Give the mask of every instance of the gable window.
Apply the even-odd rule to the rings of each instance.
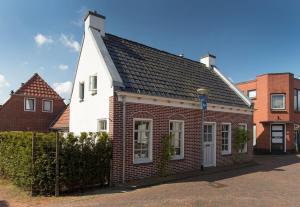
[[[79,97],[80,101],[83,101],[84,99],[84,82],[80,82],[82,83],[79,83]]]
[[[24,110],[27,111],[33,111],[34,113],[36,104],[35,102],[35,99],[33,98],[25,98],[24,103]]]
[[[51,100],[43,100],[43,107],[42,111],[45,112],[53,112],[53,101]]]
[[[92,75],[94,76],[90,76],[89,79],[89,89],[92,93],[92,95],[97,94],[97,75]]]
[[[300,90],[298,89],[294,89],[294,111],[299,112],[300,112]]]
[[[255,99],[256,97],[256,90],[249,90],[248,93],[248,97],[251,99]]]
[[[247,131],[247,124],[245,123],[242,123],[238,124],[238,127],[241,129],[243,129]],[[247,153],[247,146],[248,146],[247,142],[246,142],[243,149],[238,152],[243,153]]]
[[[171,120],[169,123],[169,133],[171,136],[171,143],[174,148],[174,152],[173,159],[183,159],[184,155],[184,121]]]
[[[107,132],[107,120],[105,119],[102,119],[98,120],[98,132]]]
[[[285,108],[285,94],[271,94],[271,109],[274,110],[284,110]]]
[[[231,124],[229,123],[223,123],[221,126],[222,145],[222,155],[232,154],[231,153]]]
[[[152,160],[152,120],[148,119],[134,119],[134,147],[133,151],[134,157],[134,162],[135,164],[140,163],[151,162]]]

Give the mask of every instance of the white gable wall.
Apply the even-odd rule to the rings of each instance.
[[[108,119],[109,115],[109,97],[113,96],[112,78],[109,73],[104,59],[99,50],[98,46],[95,41],[95,38],[101,38],[100,35],[94,38],[90,29],[86,30],[83,44],[80,59],[79,59],[77,71],[74,83],[70,106],[70,132],[74,132],[75,134],[79,134],[81,132],[97,132],[97,119]],[[97,73],[97,95],[92,95],[91,91],[89,91],[89,77]],[[79,95],[79,82],[84,82],[85,86],[84,93],[84,101],[80,102]],[[100,42],[104,43],[102,40]],[[106,122],[109,124],[109,121]],[[109,129],[109,126],[106,127]]]

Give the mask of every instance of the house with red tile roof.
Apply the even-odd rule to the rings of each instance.
[[[69,130],[69,118],[70,108],[68,104],[61,114],[59,114],[59,116],[55,120],[51,126],[51,129],[57,131],[64,132],[68,132]]]
[[[0,108],[0,131],[34,131],[45,132],[50,130],[50,126],[53,122],[58,116],[64,110],[66,106],[63,99],[57,94],[51,86],[50,86],[36,73],[25,83],[15,92],[11,91],[11,97]]]

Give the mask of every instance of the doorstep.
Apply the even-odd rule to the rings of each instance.
[[[172,175],[165,177],[155,177],[140,179],[142,180],[130,181],[125,184],[120,184],[115,187],[118,187],[124,188],[132,190],[140,188],[150,187],[151,186],[163,184],[179,180],[195,177],[203,175],[207,175],[212,174],[229,171],[240,169],[247,167],[250,167],[258,165],[255,161],[250,161],[245,163],[239,164],[235,164],[230,166],[218,167],[213,167],[205,168],[204,171],[198,170]]]

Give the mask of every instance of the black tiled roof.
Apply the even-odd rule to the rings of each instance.
[[[231,106],[248,107],[242,99],[212,70],[208,68],[203,64],[199,62],[175,55],[135,42],[110,34],[106,34],[104,38],[104,42],[115,65],[124,83],[125,87],[119,89],[123,91],[155,96],[189,100],[197,100],[196,88],[206,87],[209,91],[208,102],[211,103],[227,105]]]

